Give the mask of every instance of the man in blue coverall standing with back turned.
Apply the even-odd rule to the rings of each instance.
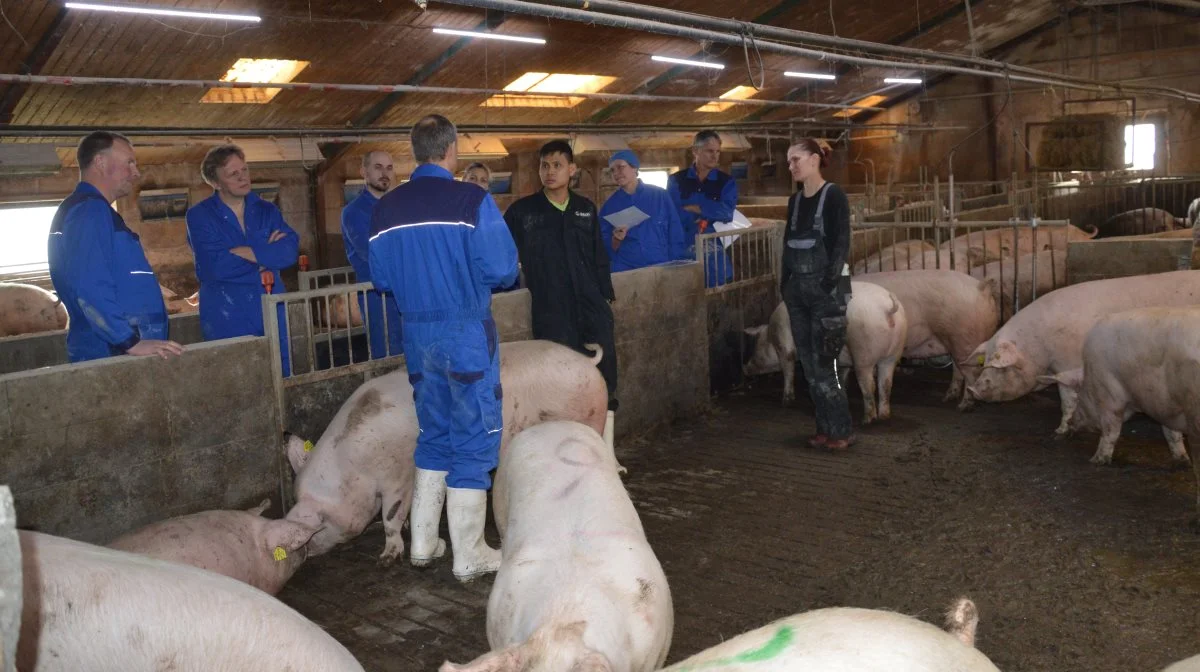
[[[358,197],[343,208],[341,222],[346,257],[355,271],[357,283],[372,282],[368,253],[371,217],[375,207],[395,180],[393,159],[388,152],[369,151],[362,159],[361,172],[365,185]],[[360,311],[367,323],[370,358],[375,359],[402,354],[401,318],[391,297],[376,290],[358,295]]]
[[[499,375],[498,334],[491,313],[491,289],[512,284],[518,273],[516,247],[492,196],[477,186],[453,180],[457,162],[457,130],[445,116],[430,115],[418,122],[409,135],[418,166],[410,180],[383,197],[373,212],[369,250],[372,279],[378,289],[392,292],[403,319],[404,345],[420,430],[415,456],[417,472],[410,522],[410,562],[425,567],[444,554],[445,546],[438,536],[443,501],[447,506],[454,574],[462,583],[499,569],[501,554],[484,541],[487,489],[491,487],[490,471],[497,466],[502,429],[502,394]]]
[[[168,317],[157,279],[145,256],[140,240],[109,203],[130,194],[139,175],[131,141],[119,134],[97,130],[82,139],[76,151],[81,180],[72,194],[61,203],[54,217],[48,238],[48,264],[53,285],[69,316],[67,347],[69,361],[77,362],[125,354],[138,356],[155,355],[165,358],[181,354],[183,347],[168,338]]]

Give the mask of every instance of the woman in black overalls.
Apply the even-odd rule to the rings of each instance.
[[[812,446],[840,450],[848,448],[853,442],[847,396],[838,373],[837,358],[846,340],[847,306],[851,291],[846,259],[851,239],[849,202],[841,188],[822,179],[821,169],[828,165],[829,151],[810,138],[805,138],[790,147],[787,156],[792,178],[803,187],[790,199],[781,277],[781,292],[788,311],[797,352],[815,409],[817,434],[808,441]]]

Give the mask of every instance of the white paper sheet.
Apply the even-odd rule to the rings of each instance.
[[[609,222],[614,228],[619,228],[628,229],[636,226],[650,218],[649,215],[635,206],[630,207],[612,214],[605,216],[605,220]]]
[[[735,209],[734,212],[733,220],[729,222],[714,222],[712,225],[713,231],[723,233],[729,231],[741,229],[751,228],[752,224],[741,212]],[[724,248],[728,248],[740,237],[735,235],[719,238]]]

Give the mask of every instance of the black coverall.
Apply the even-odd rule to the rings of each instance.
[[[842,275],[851,240],[848,199],[839,186],[827,182],[816,194],[806,199],[802,190],[790,198],[781,277],[781,292],[789,314],[794,341],[816,412],[817,433],[833,440],[848,439],[851,429],[851,420],[846,393],[837,372],[837,357],[845,343],[847,323],[846,313],[851,290],[849,275]]]
[[[588,355],[594,354],[582,346],[587,343],[598,343],[603,349],[603,356],[598,366],[608,388],[609,410],[617,410],[617,366],[613,312],[609,301],[615,300],[610,271],[610,261],[602,241],[597,207],[588,199],[571,191],[565,211],[561,211],[541,191],[512,203],[504,216],[517,247],[527,287],[532,295],[533,338],[555,341]]]

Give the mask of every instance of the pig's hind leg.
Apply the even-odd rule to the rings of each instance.
[[[402,487],[385,492],[382,497],[382,505],[383,524],[385,532],[385,547],[379,559],[379,566],[384,567],[391,566],[402,556],[405,546],[401,532],[407,521],[412,501],[413,492],[411,487],[406,488]]]

